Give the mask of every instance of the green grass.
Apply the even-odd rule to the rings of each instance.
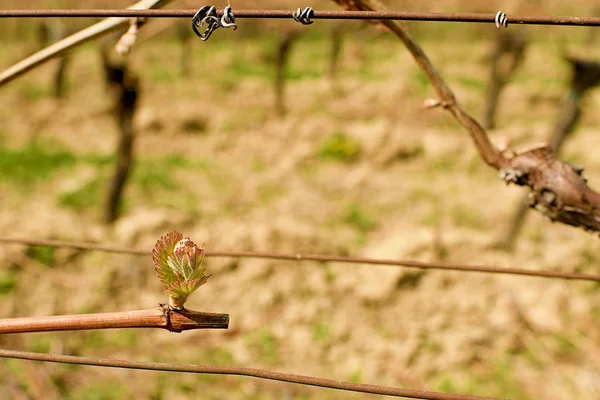
[[[363,234],[365,234],[373,230],[377,225],[375,220],[370,216],[367,213],[360,204],[351,204],[346,211],[343,219],[345,223],[351,226],[358,231]]]
[[[486,224],[476,208],[469,207],[458,204],[453,206],[450,212],[451,217],[453,222],[456,226],[468,228],[477,230],[481,230],[486,228]]]
[[[17,284],[18,280],[15,274],[11,272],[4,270],[0,270],[0,295],[8,295],[13,291]]]
[[[486,84],[483,80],[476,78],[468,76],[461,76],[456,78],[455,78],[458,83],[464,87],[476,90],[482,92],[486,89]]]
[[[449,375],[443,377],[438,384],[436,389],[443,392],[496,397],[511,399],[528,400],[532,399],[527,393],[525,389],[515,376],[512,367],[514,364],[514,360],[507,358],[493,364],[489,370],[481,372],[477,372],[471,369],[467,375],[460,380],[457,376]]]
[[[76,155],[59,143],[48,141],[42,141],[19,148],[9,148],[0,143],[0,182],[5,182],[19,188],[27,188],[36,183],[51,180],[59,171],[72,170],[81,165],[88,165],[97,168],[96,177],[81,187],[74,190],[62,193],[58,197],[58,203],[64,207],[80,212],[95,208],[101,204],[107,183],[112,171],[115,160],[114,156],[96,154]],[[175,176],[178,169],[190,169],[208,172],[210,166],[202,160],[190,160],[181,156],[173,155],[156,158],[144,158],[135,160],[131,177],[132,186],[139,189],[146,199],[156,199],[162,205],[177,207],[184,205],[191,207],[197,200],[179,184]],[[168,199],[178,200],[174,203]],[[37,253],[32,255],[37,258]]]
[[[101,202],[101,195],[103,186],[100,179],[96,178],[78,189],[60,194],[58,201],[61,206],[80,212],[92,209],[98,206]]]
[[[169,84],[179,81],[181,76],[179,69],[179,67],[173,68],[166,66],[162,65],[159,63],[153,63],[149,71],[148,75],[150,80],[157,82]]]
[[[30,81],[24,81],[27,83],[22,83],[20,90],[21,94],[29,101],[37,101],[49,96],[50,94],[50,83],[46,84],[38,83]]]
[[[317,342],[323,343],[327,343],[332,337],[331,326],[327,322],[323,321],[317,321],[313,327],[313,339]]]
[[[129,391],[125,383],[115,379],[104,379],[102,380],[94,381],[80,388],[72,393],[69,399],[86,400],[126,400],[135,398]]]
[[[355,161],[359,158],[361,151],[361,146],[358,141],[340,132],[341,133],[335,133],[325,138],[318,149],[317,154],[323,159],[347,163],[351,163]]]
[[[406,198],[407,201],[411,203],[419,203],[424,202],[437,203],[439,200],[439,196],[432,190],[428,187],[416,187],[409,192]]]
[[[57,171],[74,168],[77,162],[77,158],[69,151],[63,148],[58,148],[53,145],[48,146],[41,143],[36,143],[20,148],[9,148],[5,146],[0,141],[0,182],[7,182],[18,186],[25,187],[43,180],[50,179]]]
[[[53,339],[45,335],[43,336],[39,336],[33,337],[31,343],[29,347],[31,351],[41,353],[49,353],[51,350],[52,341]]]
[[[225,366],[234,364],[236,361],[235,357],[232,352],[224,348],[214,347],[205,349],[192,357],[188,361],[189,363],[196,364],[204,364],[221,365]]]
[[[95,331],[83,333],[82,336],[83,341],[82,346],[89,349],[94,348],[121,347],[134,347],[138,340],[138,333],[132,330],[116,330],[114,331]]]
[[[26,255],[31,258],[35,260],[41,264],[51,267],[53,267],[55,262],[55,252],[56,248],[50,247],[43,247],[31,246],[26,251]]]
[[[247,338],[247,344],[251,351],[259,358],[271,364],[276,364],[279,360],[279,345],[276,338],[274,336],[271,331],[266,328],[260,331],[250,334]]]
[[[416,88],[421,95],[428,95],[431,85],[426,75],[420,70],[415,70],[410,81]]]

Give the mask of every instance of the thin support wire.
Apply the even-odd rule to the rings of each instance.
[[[367,384],[360,384],[307,376],[291,374],[252,368],[202,365],[179,364],[133,361],[51,354],[17,351],[0,349],[0,357],[49,362],[74,364],[92,366],[132,369],[205,374],[230,375],[245,376],[318,387],[381,395],[428,400],[503,400],[496,398],[444,393]]]
[[[331,256],[327,255],[292,253],[256,252],[244,251],[205,251],[205,257],[223,257],[250,258],[295,261],[337,262],[344,263],[374,265],[404,267],[424,269],[432,269],[452,271],[488,273],[515,275],[543,278],[561,279],[600,282],[600,275],[553,271],[540,271],[524,269],[472,265],[454,264],[438,262],[425,262],[410,260],[378,259],[361,257]],[[145,256],[151,255],[151,251],[79,242],[71,242],[48,240],[36,240],[17,238],[0,237],[0,243],[9,244],[69,248],[87,251],[100,251],[114,253]]]
[[[498,23],[497,14],[413,12],[395,11],[337,11],[315,10],[310,17],[314,19],[374,20],[398,20],[452,22],[489,23],[494,24]],[[123,9],[44,9],[16,10],[0,10],[0,18],[31,18],[64,17],[70,18],[85,17],[137,17],[160,18],[192,18],[198,10],[188,9],[161,10],[157,9],[145,10]],[[589,26],[600,26],[600,18],[592,17],[558,16],[527,16],[510,14],[510,24],[537,25]],[[292,19],[294,14],[295,10],[235,10],[235,18],[269,18]],[[217,10],[218,17],[223,15],[223,10]]]

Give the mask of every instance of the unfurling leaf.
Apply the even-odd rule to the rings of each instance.
[[[201,264],[204,254],[203,248],[199,248],[190,238],[184,237],[181,233],[175,232],[171,232],[159,238],[153,250],[153,261],[160,280],[167,288],[162,292],[170,296],[169,305],[176,309],[181,309],[190,294],[207,281],[210,276],[205,274],[205,268]]]
[[[168,259],[173,253],[176,245],[183,239],[183,235],[178,232],[170,232],[159,239],[156,243],[152,252],[154,265],[160,279],[166,286],[178,280],[175,274],[168,264]]]
[[[201,286],[207,282],[209,277],[208,275],[205,275],[200,278],[188,281],[175,282],[167,287],[163,292],[165,294],[169,296],[169,304],[173,307],[177,309],[181,309],[186,301],[189,295]]]

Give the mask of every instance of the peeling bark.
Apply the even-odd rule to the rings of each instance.
[[[564,99],[555,125],[549,140],[549,147],[558,155],[565,141],[574,130],[581,114],[581,103],[585,93],[600,84],[600,63],[567,57],[566,60],[571,64],[572,72],[572,76],[568,95]],[[510,227],[506,235],[502,241],[501,246],[509,249],[513,247],[525,222],[527,214],[527,210],[530,204],[526,196],[518,202],[514,216]]]

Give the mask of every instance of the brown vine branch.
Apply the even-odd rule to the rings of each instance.
[[[161,306],[156,308],[123,312],[68,315],[0,319],[0,334],[76,330],[87,330],[125,328],[161,328],[173,332],[180,332],[188,330],[205,329],[227,329],[230,315],[200,312],[189,310],[173,310],[166,306]]]
[[[424,269],[432,269],[452,271],[489,273],[560,279],[600,282],[600,275],[553,271],[540,271],[525,269],[509,268],[474,265],[454,264],[438,262],[423,262],[410,260],[379,259],[360,257],[333,256],[313,254],[238,251],[205,251],[205,257],[226,257],[272,259],[276,260],[297,261],[334,262],[358,264],[406,267]],[[0,237],[0,243],[24,245],[69,248],[88,251],[100,251],[121,254],[147,256],[151,253],[146,250],[125,248],[88,243],[47,240],[37,240]]]
[[[395,34],[405,45],[436,91],[439,98],[439,104],[449,111],[469,133],[481,158],[490,166],[500,171],[500,176],[507,184],[511,183],[530,188],[530,205],[552,221],[556,221],[595,232],[600,232],[600,194],[591,189],[582,175],[583,170],[572,166],[557,159],[551,148],[547,145],[538,146],[518,152],[501,152],[493,146],[484,128],[470,115],[462,107],[456,99],[454,94],[434,67],[428,57],[406,29],[396,22],[389,20],[375,22]],[[339,4],[350,10],[365,11],[373,11],[374,7],[367,5],[377,2],[357,0],[334,0]]]
[[[253,368],[203,365],[177,364],[119,360],[103,358],[73,356],[28,352],[0,349],[0,357],[28,360],[105,367],[189,373],[245,376],[318,387],[381,395],[427,400],[503,400],[496,398],[444,393],[367,384],[352,383],[308,376],[290,374]]]

